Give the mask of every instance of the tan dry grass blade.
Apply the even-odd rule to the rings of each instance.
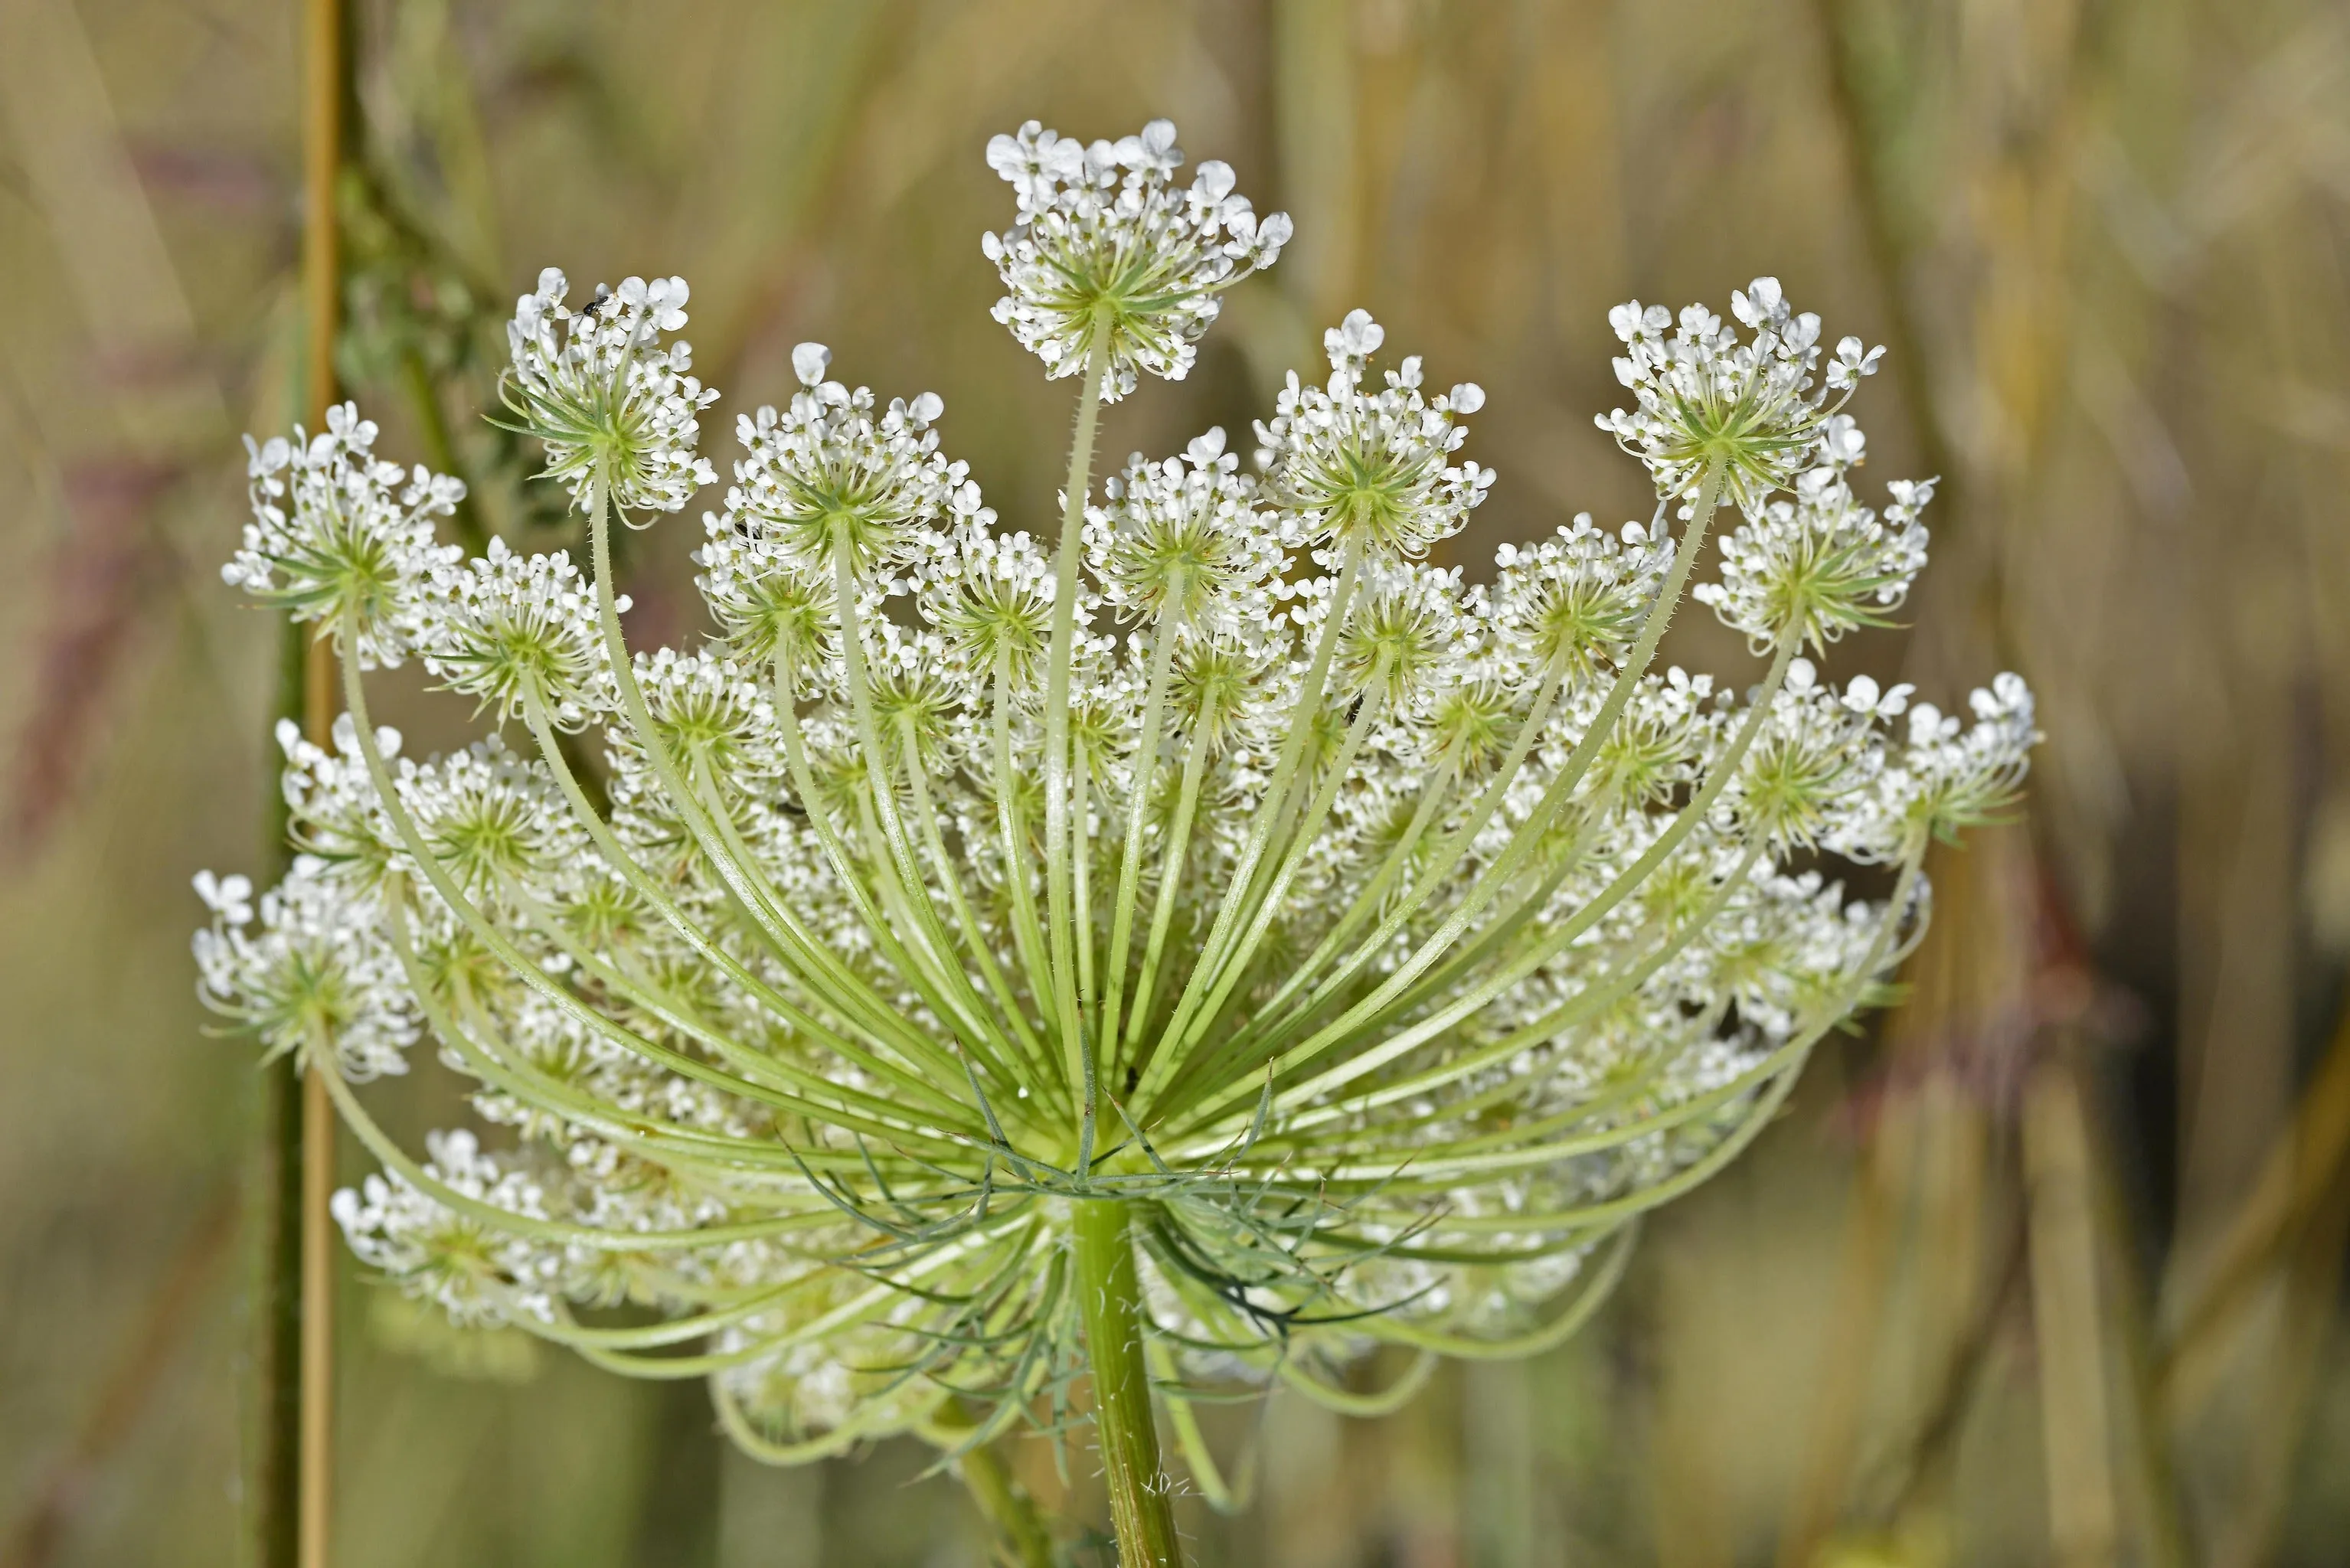
[[[2116,1561],[2119,1533],[2108,1404],[2105,1312],[2099,1303],[2098,1252],[2093,1216],[2091,1156],[2077,1077],[2071,1064],[2057,1060],[2035,1069],[2026,1087],[2023,1119],[2024,1166],[2030,1184],[2031,1266],[2050,1532],[2058,1568],[2097,1568]]]
[[[2322,1242],[2329,1203],[2350,1163],[2350,1013],[2345,1013],[2327,1054],[2302,1095],[2292,1127],[2269,1149],[2256,1180],[2198,1272],[2176,1287],[2163,1314],[2169,1326],[2158,1365],[2168,1418],[2181,1425],[2194,1420],[2225,1369],[2227,1352],[2261,1289],[2314,1232]]]

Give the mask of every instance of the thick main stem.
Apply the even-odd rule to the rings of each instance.
[[[1161,1466],[1141,1326],[1140,1289],[1126,1202],[1111,1199],[1082,1199],[1074,1203],[1073,1230],[1075,1274],[1092,1375],[1096,1428],[1122,1568],[1180,1568],[1183,1562],[1173,1522],[1169,1489]]]

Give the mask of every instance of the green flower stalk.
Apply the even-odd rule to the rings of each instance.
[[[1611,532],[1579,516],[1472,583],[1423,560],[1489,493],[1492,472],[1460,456],[1481,390],[1430,391],[1417,357],[1375,368],[1384,334],[1359,310],[1326,335],[1327,370],[1288,379],[1245,466],[1220,430],[1096,483],[1091,450],[1099,404],[1186,370],[1227,286],[1278,258],[1287,219],[1256,216],[1219,162],[1180,183],[1171,126],[1085,147],[1030,125],[988,152],[1019,196],[1017,223],[985,244],[1006,286],[996,317],[1081,395],[1058,535],[1007,530],[941,443],[941,401],[852,388],[804,344],[789,403],[740,420],[734,478],[694,557],[714,629],[688,649],[629,648],[611,576],[611,529],[680,510],[704,479],[681,280],[628,282],[575,311],[555,270],[517,307],[506,404],[586,517],[590,556],[462,556],[432,537],[459,487],[380,461],[356,410],[250,453],[255,515],[227,576],[338,645],[349,711],[328,749],[284,736],[299,862],[257,905],[242,878],[199,878],[215,919],[195,940],[204,996],[279,1050],[327,1063],[341,1113],[383,1166],[335,1210],[362,1261],[463,1321],[512,1324],[633,1376],[706,1378],[723,1428],[757,1458],[795,1463],[910,1430],[961,1453],[1024,1422],[1055,1432],[1091,1414],[1126,1562],[1179,1563],[1159,1418],[1211,1501],[1230,1499],[1188,1403],[1280,1382],[1350,1412],[1399,1403],[1437,1355],[1522,1355],[1572,1334],[1619,1276],[1639,1216],[1721,1170],[1775,1113],[1822,1035],[1871,1001],[1924,920],[1926,845],[2002,809],[2035,739],[2030,695],[2012,675],[1975,695],[1971,727],[1863,678],[1831,686],[1805,656],[1895,607],[1924,560],[1923,483],[1874,513],[1851,486],[1866,444],[1840,404],[1877,358],[1848,338],[1822,369],[1818,323],[1760,279],[1736,299],[1745,336],[1702,309],[1617,311],[1636,409],[1601,421],[1654,474],[1657,513]],[[418,762],[369,716],[366,671],[412,658],[500,726],[466,751]],[[479,1123],[402,1149],[356,1091],[428,1039],[472,1083]],[[1764,671],[1743,696],[1652,659],[1715,535],[1721,569],[1693,591],[1753,643]],[[1392,1397],[1347,1391],[1345,1369],[1382,1343],[1419,1353]],[[1836,861],[1893,867],[1889,899],[1856,900],[1821,868]],[[602,738],[609,804],[591,799],[567,759],[579,732]]]

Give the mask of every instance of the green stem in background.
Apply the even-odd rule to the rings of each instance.
[[[1889,366],[1907,408],[1921,471],[1939,476],[1938,496],[1944,516],[1954,515],[1958,465],[1938,414],[1933,392],[1935,364],[1908,282],[1914,255],[1904,236],[1908,216],[1895,208],[1902,189],[1896,154],[1903,127],[1887,124],[1868,102],[1873,92],[1883,93],[1884,80],[1873,81],[1848,0],[1812,0],[1811,7],[1828,68],[1825,103],[1832,114],[1867,259],[1883,310]]]
[[[1181,1568],[1183,1561],[1174,1527],[1169,1485],[1162,1470],[1143,1340],[1140,1287],[1126,1202],[1089,1199],[1074,1203],[1072,1222],[1076,1282],[1092,1373],[1097,1438],[1123,1568]]]
[[[303,1171],[303,1064],[291,1053],[258,1070],[262,1140],[247,1179],[248,1223],[254,1235],[251,1282],[256,1303],[251,1351],[255,1387],[245,1416],[254,1424],[244,1472],[247,1501],[243,1520],[246,1560],[259,1568],[290,1568],[295,1562],[295,1501],[299,1482],[301,1206]],[[285,628],[277,715],[303,718],[314,642],[312,626],[289,620]],[[279,854],[279,869],[291,859],[290,815],[275,768],[268,770],[268,842]]]
[[[1055,1560],[1051,1534],[1034,1498],[1017,1481],[996,1446],[984,1443],[963,1454],[956,1466],[966,1488],[997,1538],[997,1560],[1016,1568],[1055,1568]]]
[[[421,353],[412,344],[401,349],[398,363],[399,379],[415,418],[427,464],[436,472],[471,478],[458,458],[452,431],[431,371]],[[452,531],[470,556],[485,554],[491,535],[482,520],[469,483],[467,493],[457,500],[449,514]]]

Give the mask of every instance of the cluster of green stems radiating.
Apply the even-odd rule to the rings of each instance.
[[[568,760],[547,693],[526,678],[521,710],[547,770],[601,859],[718,975],[867,1078],[857,1089],[732,1039],[684,1001],[569,934],[561,911],[524,906],[520,919],[564,950],[586,978],[704,1050],[667,1047],[617,1024],[511,940],[409,812],[377,747],[359,747],[412,869],[495,961],[583,1026],[668,1068],[890,1151],[857,1158],[910,1186],[947,1174],[946,1199],[977,1215],[895,1276],[905,1290],[961,1247],[1035,1230],[1022,1193],[1076,1202],[1066,1287],[1093,1361],[1094,1398],[1121,1538],[1139,1562],[1177,1562],[1150,1407],[1152,1382],[1180,1384],[1171,1349],[1147,1333],[1134,1253],[1151,1206],[1212,1182],[1276,1184],[1303,1154],[1329,1216],[1308,1228],[1322,1251],[1477,1263],[1583,1250],[1726,1164],[1773,1113],[1818,1034],[1849,1011],[1889,955],[1915,886],[1923,836],[1908,846],[1874,945],[1777,1050],[1719,1087],[1578,1133],[1642,1095],[1636,1077],[1542,1120],[1480,1126],[1474,1114],[1518,1092],[1510,1081],[1444,1103],[1450,1134],[1395,1149],[1358,1119],[1468,1084],[1632,996],[1722,914],[1767,850],[1756,834],[1731,875],[1697,884],[1648,945],[1536,1020],[1447,1054],[1426,1052],[1560,956],[1670,866],[1737,776],[1797,651],[1797,627],[1777,637],[1760,691],[1661,833],[1593,899],[1562,919],[1549,907],[1607,814],[1576,816],[1576,791],[1625,742],[1618,725],[1685,587],[1723,492],[1724,459],[1711,463],[1656,600],[1572,751],[1497,856],[1458,877],[1576,677],[1586,674],[1565,647],[1544,662],[1514,725],[1464,727],[1434,759],[1409,816],[1319,940],[1238,1009],[1347,773],[1381,717],[1386,650],[1374,644],[1350,704],[1334,696],[1333,664],[1378,541],[1374,527],[1336,529],[1336,582],[1225,888],[1204,924],[1176,940],[1179,875],[1201,807],[1215,733],[1208,714],[1170,735],[1179,628],[1201,600],[1180,562],[1156,594],[1132,776],[1152,781],[1170,746],[1180,753],[1170,807],[1138,784],[1118,813],[1094,799],[1087,711],[1072,700],[1082,532],[1107,355],[1097,339],[1079,394],[1044,659],[1042,910],[1030,889],[1014,722],[1015,695],[1038,651],[1006,630],[993,646],[990,731],[1011,950],[998,952],[938,807],[919,702],[868,667],[858,607],[867,523],[857,496],[830,497],[821,524],[858,781],[821,776],[799,716],[804,636],[775,639],[766,672],[791,788],[879,955],[946,1028],[937,1038],[834,950],[767,876],[737,822],[716,740],[650,708],[625,644],[612,583],[612,473],[598,474],[588,504],[597,616],[628,739],[731,902],[796,987],[786,994],[701,926],[600,814]],[[853,1169],[817,1140],[767,1148],[630,1119],[500,1059],[421,968],[393,888],[394,935],[435,1033],[488,1083],[681,1168]],[[1451,1216],[1446,1246],[1414,1246],[1427,1201],[1451,1189],[1716,1118],[1752,1097],[1705,1155],[1647,1188],[1565,1210]],[[458,1195],[400,1154],[335,1078],[342,1107],[388,1166],[468,1218],[528,1234],[650,1254],[837,1220],[825,1204],[663,1236],[525,1219]],[[648,1329],[545,1328],[608,1366],[668,1376],[727,1358],[632,1358],[755,1317],[788,1285]],[[1373,1314],[1353,1330],[1420,1349],[1407,1396],[1434,1353],[1513,1354],[1571,1333],[1622,1267],[1617,1246],[1575,1309],[1515,1342],[1485,1342]],[[1170,1396],[1169,1417],[1203,1489],[1225,1490],[1184,1398]],[[1388,1401],[1330,1387],[1284,1358],[1279,1373],[1346,1409]],[[360,735],[372,734],[358,659],[345,632],[345,694]],[[779,1449],[722,1396],[721,1416],[753,1451]],[[1106,813],[1115,865],[1097,876],[1089,819]],[[897,1297],[880,1283],[852,1305],[870,1317]],[[1160,867],[1144,864],[1156,825]]]
[[[1223,1029],[1233,991],[1283,912],[1282,898],[1378,711],[1374,697],[1357,701],[1335,755],[1308,769],[1335,646],[1358,581],[1364,545],[1350,537],[1291,722],[1229,885],[1162,1027],[1147,1028],[1167,962],[1176,877],[1163,877],[1142,933],[1146,794],[1127,803],[1106,962],[1091,943],[1089,836],[1072,830],[1087,815],[1088,771],[1072,756],[1070,688],[1079,532],[1094,438],[1103,356],[1094,354],[1080,399],[1056,575],[1045,691],[1044,919],[1013,877],[1015,938],[1032,993],[1049,1000],[1048,1042],[1030,1023],[965,895],[931,801],[915,723],[885,734],[856,624],[858,535],[853,500],[841,506],[831,554],[847,690],[889,876],[843,878],[884,951],[954,1030],[962,1051],[930,1039],[832,955],[764,879],[724,800],[719,771],[672,753],[678,727],[656,722],[632,670],[611,588],[608,485],[597,483],[590,532],[600,624],[630,735],[718,876],[803,981],[937,1076],[909,1075],[774,991],[679,909],[598,815],[567,760],[542,692],[525,691],[525,721],[550,771],[604,857],[698,952],[812,1037],[894,1083],[965,1134],[1005,1139],[1003,1115],[1043,1141],[1035,1161],[1086,1184],[1117,1086],[1115,1116],[1166,1154],[1197,1154],[1255,1121],[1254,1155],[1266,1161],[1316,1125],[1453,1084],[1600,1012],[1636,989],[1706,927],[1764,851],[1758,840],[1741,867],[1645,959],[1510,1034],[1338,1105],[1329,1096],[1451,1031],[1559,954],[1655,874],[1699,827],[1749,749],[1797,645],[1783,635],[1741,727],[1665,832],[1598,897],[1479,976],[1479,969],[1527,931],[1577,856],[1548,832],[1610,738],[1690,573],[1719,496],[1718,466],[1710,472],[1659,597],[1598,711],[1523,825],[1409,959],[1332,1016],[1329,1008],[1440,888],[1492,816],[1560,696],[1566,661],[1555,659],[1463,821],[1423,854],[1422,838],[1470,774],[1440,756],[1409,822],[1347,911],[1238,1029]],[[401,808],[381,758],[366,749],[382,799],[421,876],[462,916],[472,901]],[[795,722],[792,655],[777,653],[773,670],[775,711],[799,798],[827,801]],[[1159,761],[1176,638],[1154,639],[1136,774],[1148,778]],[[1175,862],[1198,807],[1207,746],[1188,744],[1167,841]],[[477,914],[466,921],[478,940],[560,1004],[564,991]],[[1413,1169],[1438,1176],[1476,1168],[1485,1137],[1416,1149]],[[996,655],[998,778],[1012,778],[1009,644]],[[922,895],[925,856],[943,885],[954,932]],[[842,867],[857,863],[838,827],[820,813],[812,819]],[[364,732],[366,706],[356,661],[346,659],[347,699]],[[998,791],[1007,852],[1016,854],[1015,801]],[[1010,1107],[983,1085],[1043,1091]],[[1186,603],[1180,580],[1164,599],[1170,618]],[[1310,798],[1295,799],[1310,770],[1324,781]],[[1037,1073],[1056,1041],[1059,1075]],[[1402,1014],[1414,1022],[1381,1037],[1381,1023]],[[1548,874],[1527,891],[1521,877],[1547,864]],[[1059,1105],[1059,1137],[1041,1114]],[[984,997],[954,956],[978,969]],[[1143,959],[1127,992],[1138,937]]]

